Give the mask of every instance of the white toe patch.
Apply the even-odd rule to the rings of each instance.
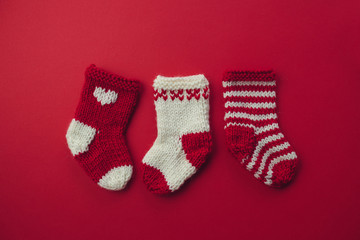
[[[96,87],[93,94],[97,101],[101,103],[101,105],[109,104],[111,103],[115,103],[117,99],[118,95],[115,91],[108,90],[107,92],[104,91],[106,90],[100,87]]]
[[[133,166],[120,166],[122,167],[117,167],[112,169],[108,172],[99,180],[98,185],[106,189],[115,191],[118,190],[122,190],[130,179],[132,175],[133,170]]]

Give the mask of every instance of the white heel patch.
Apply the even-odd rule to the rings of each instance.
[[[94,138],[96,133],[96,129],[89,126],[81,122],[74,119],[71,122],[66,135],[68,146],[74,156],[80,153],[81,153],[85,152],[89,150],[89,146],[92,141]]]
[[[94,92],[93,94],[97,101],[101,103],[101,105],[109,104],[111,103],[115,103],[117,99],[118,95],[115,91],[108,90],[107,93],[104,88],[98,87],[96,87]]]

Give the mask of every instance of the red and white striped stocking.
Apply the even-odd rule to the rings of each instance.
[[[225,130],[228,149],[241,164],[259,180],[270,186],[280,187],[286,184],[293,178],[298,159],[294,150],[280,130],[278,123],[276,109],[276,83],[273,71],[231,71],[225,73],[223,81],[224,96],[225,102]]]

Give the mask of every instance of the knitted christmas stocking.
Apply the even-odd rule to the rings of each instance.
[[[225,73],[223,81],[225,104],[225,129],[228,148],[235,158],[241,162],[246,169],[253,173],[256,178],[268,185],[276,187],[280,187],[287,183],[293,178],[298,159],[294,150],[280,130],[278,123],[276,111],[276,83],[274,79],[274,73],[271,71],[246,71],[242,72],[233,71]]]
[[[108,73],[98,68],[93,64],[86,70],[85,77],[85,83],[82,92],[80,101],[76,110],[75,117],[71,122],[66,135],[67,142],[72,154],[91,178],[101,187],[110,190],[120,190],[124,188],[132,175],[133,168],[129,153],[125,142],[124,135],[127,123],[136,103],[139,89],[139,82],[123,78],[114,74]]]
[[[181,185],[197,171],[204,162],[206,155],[210,152],[211,146],[211,139],[209,121],[209,88],[207,79],[202,75],[184,77],[175,77],[171,78],[159,76],[155,79],[153,86],[157,120],[158,135],[152,147],[145,156],[143,160],[144,172],[143,178],[145,183],[150,191],[156,193],[164,193],[173,192],[181,187]]]

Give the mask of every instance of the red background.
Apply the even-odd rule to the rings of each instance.
[[[173,1],[72,1],[11,1],[1,0],[0,5],[0,160],[0,239],[268,239],[360,239],[360,196],[359,121],[360,5],[359,1],[282,0],[210,1],[191,0]],[[84,69],[92,63],[114,73],[140,80],[142,84],[142,93],[127,133],[128,145],[133,158],[136,172],[126,191],[112,192],[101,189],[88,178],[67,149],[65,134],[76,107],[84,79]],[[213,152],[206,165],[177,193],[167,196],[160,196],[149,193],[142,181],[141,160],[156,138],[156,123],[151,84],[158,73],[167,76],[197,74],[204,73],[211,84],[211,124],[214,140]],[[296,150],[301,162],[300,168],[293,184],[282,190],[272,189],[256,181],[232,157],[226,148],[223,127],[224,110],[222,97],[221,78],[224,70],[231,69],[274,69],[278,75],[278,100],[280,124],[284,133]]]

